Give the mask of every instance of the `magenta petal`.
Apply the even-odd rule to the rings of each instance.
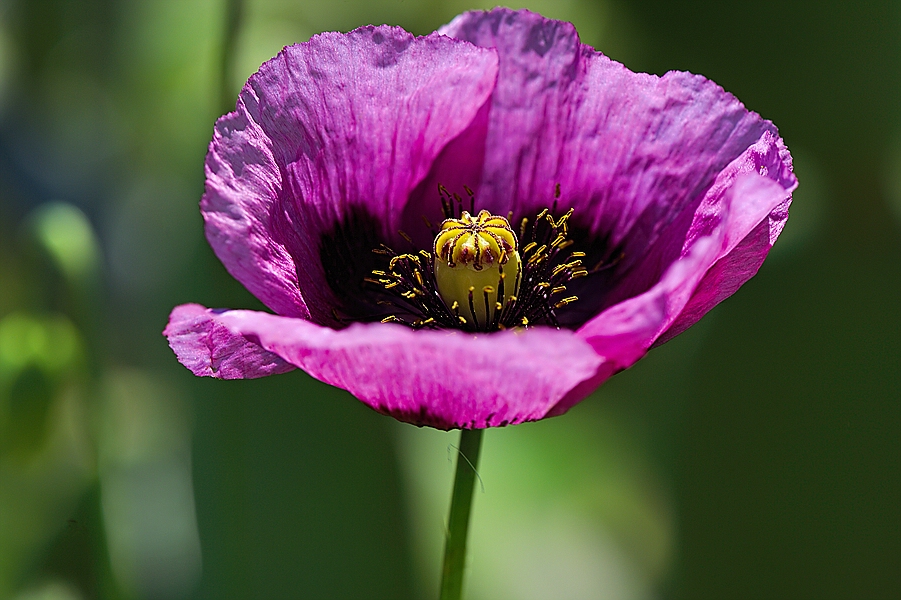
[[[518,215],[531,215],[552,202],[555,185],[560,183],[562,208],[575,207],[575,220],[626,253],[620,268],[627,268],[646,254],[659,238],[672,234],[669,226],[688,210],[688,217],[720,172],[765,136],[777,139],[774,126],[748,110],[736,98],[711,81],[691,73],[671,72],[662,77],[632,71],[581,43],[572,24],[550,20],[529,11],[496,10],[464,13],[441,30],[446,34],[497,50],[501,67],[496,91],[493,98],[480,200],[502,215],[511,209]],[[776,153],[768,167],[768,178],[784,182],[791,165]],[[663,271],[656,269],[655,280]]]
[[[718,230],[723,231],[725,243],[716,257],[716,263],[708,267],[689,300],[681,310],[678,317],[669,321],[666,330],[655,341],[655,346],[663,343],[691,326],[718,303],[735,293],[745,282],[755,275],[781,232],[787,220],[792,191],[797,187],[797,180],[791,170],[791,158],[780,138],[768,133],[738,159],[721,172],[696,211],[686,237],[685,248],[689,247],[694,239],[715,234]]]
[[[669,264],[685,253],[695,239],[710,235],[725,222],[725,211],[730,206],[742,203],[742,197],[734,197],[736,190],[731,189],[739,177],[750,173],[773,182],[774,186],[768,186],[770,194],[763,207],[750,206],[743,207],[754,215],[753,222],[744,224],[741,230],[745,236],[769,213],[782,205],[778,213],[782,216],[771,223],[769,241],[760,254],[761,261],[781,231],[787,217],[788,204],[783,205],[797,185],[797,181],[791,169],[791,158],[781,139],[767,130],[759,139],[721,171],[706,192],[666,228],[662,228],[654,245],[646,250],[640,260],[635,260],[629,269],[622,274],[605,300],[608,306],[620,301],[643,293],[658,281]],[[743,275],[731,291],[720,296],[720,301],[737,290],[751,275]]]
[[[755,273],[769,245],[771,220],[783,213],[788,193],[780,184],[755,173],[743,173],[736,177],[732,185],[725,189],[715,187],[705,204],[719,204],[719,211],[716,216],[717,226],[706,235],[693,238],[686,246],[681,257],[671,264],[658,283],[642,294],[628,299],[609,308],[580,328],[577,334],[590,343],[597,353],[605,358],[606,366],[615,365],[618,370],[632,366],[662,336],[672,337],[668,331],[682,322],[693,322],[718,302],[729,295]],[[725,271],[719,267],[724,260],[735,270]],[[765,249],[760,245],[761,230],[766,240]]]
[[[224,378],[258,377],[299,367],[320,380],[346,390],[372,408],[406,422],[444,429],[500,426],[562,414],[616,372],[631,366],[653,347],[680,333],[755,274],[784,226],[796,183],[789,154],[772,123],[747,110],[735,97],[704,77],[672,71],[662,77],[634,73],[580,42],[574,26],[525,11],[498,8],[459,16],[438,33],[420,39],[394,27],[365,27],[346,34],[328,33],[284,50],[249,79],[233,112],[219,120],[207,160],[207,188],[201,205],[209,241],[230,272],[279,315],[248,311],[213,311],[193,304],[175,308],[165,332],[180,361],[196,374]],[[388,310],[378,290],[363,288],[365,279],[382,268],[372,250],[382,242],[404,253],[431,247],[432,235],[420,221],[440,221],[434,190],[440,183],[464,195],[467,186],[476,189],[476,208],[530,218],[553,201],[556,185],[561,187],[560,212],[574,208],[568,232],[591,272],[566,284],[578,302],[558,304],[561,330],[533,324],[529,329],[473,334],[457,330],[419,330],[376,322]]]
[[[322,236],[351,218],[371,217],[385,239],[396,237],[410,192],[426,177],[442,150],[469,127],[491,95],[497,76],[496,52],[434,34],[419,39],[397,27],[363,27],[347,34],[326,33],[284,50],[252,76],[242,92],[236,111],[218,122],[208,161],[208,187],[202,204],[210,242],[231,273],[278,314],[310,317],[319,322],[331,320],[332,300],[321,262]]]
[[[704,275],[691,297],[678,316],[658,338],[653,345],[660,345],[686,330],[714,307],[737,291],[739,287],[755,275],[766,257],[775,240],[774,231],[779,231],[787,218],[790,199],[778,206],[762,221],[735,247],[720,257],[717,261]]]
[[[309,312],[301,295],[292,257],[284,245],[284,241],[272,227],[272,212],[279,203],[283,185],[268,136],[247,112],[243,95],[238,102],[237,110],[222,117],[217,121],[206,162],[206,189],[200,204],[208,241],[229,272],[268,307],[281,314],[296,316],[308,316]]]
[[[574,70],[581,47],[575,29],[570,23],[548,20],[534,13],[498,8],[488,12],[478,11],[464,13],[439,30],[443,34],[484,47],[496,49],[500,63],[497,86],[492,99],[483,176],[478,195],[480,205],[497,214],[505,214],[512,209],[516,215],[534,215],[535,202],[548,202],[552,199],[560,148],[564,140],[561,134],[569,119],[568,109],[564,104],[573,95],[567,90],[577,74]]]
[[[374,409],[403,421],[443,429],[499,426],[540,419],[573,388],[596,373],[603,362],[590,346],[570,331],[538,327],[527,330],[475,335],[457,331],[416,331],[394,324],[356,324],[338,331],[302,320],[251,311],[230,311],[213,317],[234,332],[258,341],[261,346],[299,367],[317,379],[346,390]]]
[[[163,332],[179,361],[195,375],[213,377],[221,379],[251,379],[286,372],[296,368],[278,356],[241,336],[231,332],[217,320],[217,312],[196,304],[185,304],[173,309],[167,326]]]

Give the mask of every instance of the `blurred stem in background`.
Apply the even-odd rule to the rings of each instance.
[[[219,75],[220,87],[220,106],[223,114],[234,111],[236,99],[232,87],[237,42],[245,9],[243,0],[225,0],[225,26],[220,61],[220,71]]]

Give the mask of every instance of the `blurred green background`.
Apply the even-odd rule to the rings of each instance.
[[[435,598],[456,434],[418,429],[375,414],[346,394],[296,372],[256,381],[226,382],[195,378],[176,362],[160,333],[174,304],[259,308],[260,304],[228,276],[203,239],[197,204],[203,187],[202,163],[215,119],[262,60],[318,32],[387,22],[424,35],[464,10],[492,5],[418,0],[247,1],[234,20],[234,51],[224,93],[220,84],[229,10],[222,0],[0,0],[0,599]],[[657,350],[561,418],[487,432],[474,513],[469,599],[686,598],[876,599],[901,597],[901,4],[897,0],[724,3],[701,0],[541,0],[526,7],[576,24],[583,40],[637,71],[691,70],[713,79],[778,126],[793,153],[800,184],[784,235],[757,277],[691,330]]]

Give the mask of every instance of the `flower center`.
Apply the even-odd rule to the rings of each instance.
[[[586,254],[567,250],[573,243],[568,237],[568,222],[572,209],[557,220],[545,208],[533,220],[522,218],[518,237],[508,222],[512,214],[505,218],[483,210],[473,217],[474,195],[470,190],[470,212],[462,210],[463,199],[440,187],[445,218],[435,236],[432,251],[399,254],[384,245],[373,252],[389,257],[387,269],[374,271],[365,281],[379,286],[387,298],[377,303],[390,307],[390,313],[381,321],[402,323],[415,328],[456,328],[468,331],[487,331],[543,324],[559,327],[557,312],[577,300],[577,296],[564,296],[569,281],[589,274],[580,261]],[[401,236],[412,244],[412,239],[401,231]]]
[[[515,302],[521,275],[521,263],[516,236],[506,219],[483,210],[475,218],[469,212],[463,211],[459,219],[445,219],[434,242],[434,273],[438,291],[446,306],[453,312],[469,317],[478,329],[485,329],[494,324],[496,329],[500,314],[505,305]]]

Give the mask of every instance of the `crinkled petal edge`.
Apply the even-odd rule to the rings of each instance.
[[[276,356],[284,362],[299,367],[317,379],[346,390],[373,409],[404,422],[441,429],[497,427],[540,419],[576,386],[598,373],[603,361],[590,345],[570,331],[540,327],[476,335],[458,331],[415,331],[397,324],[356,324],[338,331],[304,320],[245,310],[215,311],[192,305],[175,309],[173,320],[180,310],[187,317],[189,326],[171,322],[166,333],[181,362],[197,375],[218,376],[206,367],[210,356],[221,356],[220,348],[238,348],[255,356]],[[247,376],[260,376],[260,369],[252,369]],[[218,334],[197,336],[196,330]]]

